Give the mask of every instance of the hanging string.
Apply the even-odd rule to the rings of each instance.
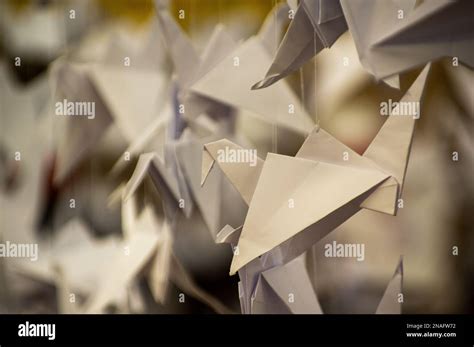
[[[278,153],[278,124],[279,123],[275,122],[272,125],[272,152],[274,153]],[[274,25],[275,30],[274,31],[274,39],[276,44],[275,46],[279,45],[278,44],[278,34],[277,16],[277,12],[273,10],[276,8],[277,0],[272,0],[272,6]],[[279,116],[278,113],[278,107],[276,112],[277,116],[277,120]]]
[[[303,66],[299,69],[300,84],[301,102],[301,106],[303,111],[305,108],[305,94],[304,75],[304,71]]]
[[[313,59],[314,69],[314,81],[313,79],[314,87],[313,91],[314,97],[314,111],[315,123],[317,127],[318,131],[320,127],[320,119],[318,114],[317,95],[316,87],[317,85],[317,62],[316,58],[317,50],[316,43],[317,45],[316,35],[317,35],[316,31],[313,31],[313,39],[314,55]]]

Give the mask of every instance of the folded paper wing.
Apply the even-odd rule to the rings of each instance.
[[[182,30],[176,22],[171,16],[169,12],[165,9],[160,0],[155,0],[158,22],[163,39],[169,53],[174,66],[179,84],[183,87],[187,87],[194,77],[200,64],[200,58],[188,37],[184,34]]]
[[[163,298],[158,295],[164,293],[168,285],[169,251],[171,239],[165,221],[161,229],[159,221],[150,206],[146,206],[140,215],[137,211],[135,200],[129,199],[122,207],[124,213],[122,223],[124,237],[118,250],[108,266],[104,270],[99,283],[94,293],[85,304],[84,310],[88,313],[102,313],[109,305],[116,304],[120,300],[126,290],[148,264],[152,263],[150,287],[153,295],[157,301]],[[156,268],[160,269],[160,277],[156,276]]]
[[[298,158],[289,157],[273,154],[268,154],[252,199],[239,242],[239,254],[234,256],[230,272],[232,274],[253,259],[275,247],[316,223],[324,224],[330,218],[332,213],[345,206],[358,197],[374,189],[384,182],[389,176],[378,171],[364,170],[355,169]]]
[[[192,84],[210,71],[226,56],[234,50],[237,44],[226,30],[223,25],[217,25],[213,32],[211,37],[201,56],[199,56],[190,39],[177,23],[173,19],[167,9],[160,5],[160,1],[156,1],[156,8],[158,21],[167,50],[173,64],[178,84],[178,97],[181,104],[185,106],[185,112],[181,115],[188,120],[207,112],[215,106],[216,102],[191,92],[189,88]]]
[[[176,151],[179,164],[181,166],[192,197],[199,209],[204,221],[213,236],[219,230],[222,211],[222,176],[217,172],[211,176],[205,186],[201,187],[201,165],[200,155],[203,150],[203,145],[197,138],[188,138],[190,139],[180,141],[177,145]]]
[[[314,124],[301,105],[301,103],[290,87],[285,84],[280,85],[272,91],[263,91],[253,92],[249,89],[260,73],[259,68],[263,65],[269,65],[274,43],[268,32],[282,28],[285,22],[283,14],[285,6],[277,6],[267,19],[262,29],[257,36],[252,37],[241,45],[237,44],[221,25],[217,26],[201,57],[198,56],[189,39],[180,27],[173,20],[167,10],[163,9],[158,0],[157,7],[158,21],[178,79],[178,99],[186,108],[182,116],[188,120],[196,118],[201,114],[211,112],[213,108],[226,106],[245,110],[271,124],[276,124],[307,136]],[[249,88],[240,89],[240,85],[245,85]],[[269,109],[268,105],[275,106]]]
[[[140,156],[136,167],[132,176],[125,187],[124,198],[125,202],[134,194],[148,174],[164,201],[165,210],[170,217],[174,216],[175,211],[177,210],[179,201],[181,197],[180,191],[177,178],[173,176],[168,168],[167,169],[161,159],[154,153],[147,153]],[[186,214],[186,204],[184,210]]]
[[[322,50],[329,47],[336,41],[339,36],[347,30],[347,27],[340,4],[338,0],[304,0],[300,2],[293,19],[279,47],[275,57],[268,72],[263,80],[253,85],[252,89],[258,89],[268,87],[296,70]]]
[[[195,79],[199,78],[203,76],[210,71],[225,57],[233,50],[235,49],[237,44],[230,34],[222,24],[218,24],[214,30],[210,39],[201,57],[201,63],[196,74]]]
[[[140,153],[155,152],[160,156],[164,156],[164,150],[166,141],[168,134],[168,130],[172,114],[171,106],[168,103],[152,123],[151,122],[144,131],[131,142],[122,155],[115,163],[111,171],[111,175],[116,175],[124,170],[131,162],[123,159],[127,153],[132,157],[139,157]]]
[[[62,184],[78,166],[81,162],[93,149],[101,139],[105,132],[112,123],[114,119],[112,113],[104,102],[90,77],[88,67],[83,65],[66,63],[59,61],[53,65],[52,75],[57,87],[57,92],[58,102],[65,100],[69,102],[93,102],[95,109],[94,120],[87,117],[77,117],[74,115],[68,116],[65,132],[60,141],[57,152],[57,164],[54,177],[54,181],[56,185]]]
[[[397,201],[401,193],[410,151],[415,121],[414,117],[410,115],[401,115],[399,116],[389,116],[370,145],[362,156],[355,152],[322,129],[315,128],[295,156],[297,157],[330,163],[338,165],[364,169],[380,170],[392,176],[362,203],[361,207],[388,214],[395,215],[397,211]],[[420,102],[430,67],[429,63],[423,70],[399,102],[419,103]]]
[[[100,241],[94,240],[88,227],[79,219],[75,218],[66,223],[59,231],[58,236],[51,244],[49,248],[41,244],[42,255],[36,262],[26,261],[20,263],[15,267],[15,271],[32,278],[48,283],[54,284],[55,274],[53,270],[55,267],[66,274],[67,285],[74,292],[84,296],[92,294],[96,288],[97,284],[100,280],[102,271],[106,266],[102,259],[108,259],[115,256],[117,252],[117,243],[115,237],[108,237]],[[76,264],[81,264],[80,268]]]
[[[226,148],[233,151],[243,150],[243,148],[226,139],[210,143],[204,145],[202,164],[202,178],[201,185],[203,185],[207,177],[215,162],[217,161],[219,166],[231,183],[241,195],[248,206],[250,203],[262,169],[264,161],[257,157],[255,166],[251,166],[250,163],[244,162],[227,162],[219,159],[220,155],[218,154]]]
[[[227,224],[222,229],[217,235],[216,238],[216,243],[228,243],[232,245],[236,245],[240,236],[242,230],[242,226],[235,228]]]
[[[110,111],[116,125],[129,143],[137,139],[143,132],[154,120],[161,104],[160,100],[160,96],[165,90],[165,79],[162,74],[152,71],[121,67],[110,67],[103,65],[99,66],[93,66],[89,68],[89,75],[103,101]]]
[[[420,117],[419,113],[418,115],[414,116],[409,115],[389,116],[376,136],[362,156],[369,159],[375,163],[383,170],[392,176],[391,182],[381,188],[367,199],[362,205],[362,207],[396,215],[398,200],[401,194],[404,182],[406,170],[408,164],[415,123],[416,118]],[[403,103],[420,104],[425,85],[427,80],[431,64],[427,64],[420,74],[399,102]],[[399,186],[395,189],[394,182]]]
[[[402,295],[403,279],[403,261],[401,257],[398,265],[392,278],[387,286],[383,296],[376,310],[376,314],[401,314],[402,302],[404,301],[399,297]]]
[[[171,228],[168,223],[164,221],[160,230],[159,231],[159,239],[157,247],[157,251],[152,261],[149,274],[148,273],[149,279],[150,290],[156,302],[164,304],[167,292],[169,286],[172,268],[173,246],[173,240]]]
[[[361,63],[366,69],[378,79],[385,79],[443,57],[458,57],[460,61],[472,67],[474,66],[474,53],[472,49],[474,43],[472,14],[474,10],[474,1],[458,1],[442,0],[424,1],[415,6],[412,1],[398,1],[392,0],[381,2],[377,0],[341,0],[342,9],[357,49]]]
[[[285,242],[239,269],[239,297],[241,304],[242,313],[265,314],[314,313],[323,313],[317,295],[311,282],[305,262],[305,254],[291,258],[287,256],[293,246],[289,242]],[[385,290],[376,310],[376,314],[401,314],[401,304],[400,295],[402,294],[403,264],[401,257],[399,263]],[[239,253],[236,246],[242,231],[242,226],[235,228],[227,224],[217,235],[216,243],[227,243],[231,245],[235,253]]]
[[[85,313],[99,313],[104,311],[108,305],[115,303],[123,293],[123,291],[131,281],[135,279],[139,272],[140,272],[155,253],[159,238],[157,233],[150,231],[139,232],[134,233],[130,240],[124,242],[123,246],[128,248],[129,252],[118,254],[110,262],[113,266],[109,270],[96,292],[89,300],[86,304]]]
[[[251,309],[250,313],[257,314],[282,313],[293,314],[314,314],[323,313],[321,308],[307,271],[305,264],[304,257],[299,257],[281,266],[276,266],[261,273],[251,298]]]
[[[249,89],[259,74],[260,67],[270,63],[270,56],[259,37],[252,37],[245,42],[220,61],[213,69],[192,84],[191,91],[215,101],[238,109],[242,109],[250,112],[255,116],[270,124],[274,124],[292,130],[297,133],[307,135],[315,124],[301,105],[301,102],[286,83],[278,84],[274,88],[255,91]],[[241,85],[249,87],[242,89]]]
[[[260,257],[255,259],[239,270],[239,297],[241,304],[242,313],[246,314],[253,313],[261,314],[290,313],[297,313],[301,314],[308,313],[322,313],[317,296],[310,280],[304,254],[286,263],[284,246],[278,246]],[[242,230],[242,226],[235,228],[227,224],[217,235],[216,243],[227,243],[231,245],[235,254],[240,253],[236,247]]]
[[[129,286],[137,277],[143,275],[147,276],[152,294],[156,301],[161,303],[165,301],[168,287],[171,281],[185,292],[206,304],[218,313],[230,313],[229,309],[215,298],[197,286],[187,271],[181,264],[173,252],[172,244],[173,240],[171,230],[165,219],[160,226],[151,208],[146,208],[140,215],[135,215],[129,226],[132,229],[127,231],[127,237],[123,240],[122,245],[111,262],[112,267],[106,267],[97,289],[84,306],[84,311],[88,313],[99,313],[105,311],[109,305],[116,304]]]
[[[62,93],[60,102],[63,102],[63,98],[70,102],[91,102],[94,106],[94,116],[82,117],[70,115],[67,120],[66,131],[58,150],[57,169],[55,173],[55,182],[59,184],[63,182],[102,138],[108,128],[112,123],[116,124],[127,143],[135,142],[153,120],[160,107],[159,94],[164,91],[165,83],[164,78],[159,74],[130,68],[110,67],[88,64],[83,65],[64,63],[58,61],[53,70],[53,76],[57,79],[56,83],[59,91]],[[89,141],[84,141],[85,137]]]

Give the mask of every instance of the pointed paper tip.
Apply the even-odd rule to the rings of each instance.
[[[396,75],[393,75],[383,79],[383,82],[389,86],[389,87],[400,90],[400,79],[399,74],[394,74]]]
[[[234,255],[232,259],[230,268],[229,273],[230,277],[231,276],[235,275],[240,268],[246,264],[241,264],[241,261],[238,260],[243,256],[238,253],[234,253]],[[239,247],[239,245],[236,246]]]
[[[251,90],[256,90],[265,88],[270,86],[279,80],[280,78],[278,74],[274,74],[266,77],[262,80],[258,82],[251,87]]]
[[[403,276],[403,255],[401,255],[399,260],[398,265],[395,271],[395,275],[399,273],[400,274]]]
[[[155,153],[145,153],[140,155],[137,163],[131,178],[126,184],[122,196],[123,202],[127,202],[130,198],[136,191],[138,187],[141,183],[143,181],[143,177],[146,172],[148,172],[149,166],[151,162],[155,157]]]
[[[409,88],[405,95],[402,99],[406,97],[411,97],[415,99],[416,100],[420,101],[423,93],[428,75],[431,68],[431,63],[428,63],[423,69]]]
[[[232,264],[229,272],[230,277],[231,276],[234,276],[238,270],[239,269],[236,269]]]
[[[431,62],[427,63],[426,65],[420,74],[420,75],[424,74],[425,76],[426,78],[426,76],[429,72],[431,68],[432,64]]]
[[[119,204],[120,202],[125,201],[124,199],[125,185],[124,183],[121,183],[115,190],[110,193],[107,199],[107,207],[112,208]]]
[[[235,275],[240,269],[247,265],[252,261],[262,255],[264,252],[259,254],[258,256],[250,255],[245,255],[245,252],[242,252],[243,246],[245,249],[245,239],[242,243],[241,241],[243,240],[239,239],[239,242],[236,247],[240,250],[238,251],[240,252],[234,253],[231,264],[229,274],[231,276]],[[244,230],[239,230],[239,234],[240,233]]]
[[[251,88],[251,90],[257,90],[261,89],[265,87],[265,83],[266,79],[262,80],[254,84]]]
[[[214,165],[215,161],[208,151],[207,150],[205,146],[204,149],[202,153],[202,166],[201,183],[201,187],[204,185],[207,178],[211,170]]]
[[[422,82],[423,84],[424,85],[426,81],[428,74],[431,68],[432,64],[431,62],[430,62],[426,64],[426,65],[420,73],[416,79],[414,83],[414,84],[418,81]]]
[[[127,184],[124,191],[122,195],[122,200],[124,203],[128,201],[133,194],[135,193],[136,189],[135,187],[132,187]]]
[[[235,228],[228,224],[226,224],[216,236],[215,241],[217,243],[224,243],[237,244],[242,230],[242,226]]]

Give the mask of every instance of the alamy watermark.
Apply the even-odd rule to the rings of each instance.
[[[37,261],[38,257],[38,244],[34,244],[12,243],[7,241],[4,243],[0,243],[0,257],[15,258],[28,258],[32,261]]]
[[[365,258],[365,244],[361,244],[337,243],[335,240],[331,243],[327,243],[324,247],[325,251],[324,253],[325,257],[332,257],[351,258],[355,258],[359,261],[363,261]]]
[[[95,119],[95,102],[78,101],[74,102],[63,99],[63,101],[56,102],[55,107],[55,111],[56,115],[67,116],[84,116],[90,119]]]
[[[380,102],[380,114],[383,116],[410,116],[416,119],[420,118],[420,103],[412,101],[392,101],[392,99],[388,99],[388,101]]]
[[[53,323],[43,324],[31,323],[27,320],[24,324],[19,324],[18,329],[18,337],[45,337],[49,340],[55,340],[55,324]]]
[[[249,163],[250,166],[254,167],[257,163],[257,149],[246,149],[240,148],[238,149],[230,148],[227,146],[223,149],[219,149],[217,152],[218,156],[217,160],[221,163]]]

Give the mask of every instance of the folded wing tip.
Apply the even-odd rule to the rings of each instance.
[[[262,89],[268,87],[277,82],[280,78],[278,74],[273,74],[271,75],[265,77],[265,78],[258,82],[254,84],[251,88],[251,90],[255,90]]]
[[[237,254],[235,254],[232,260],[229,272],[229,275],[232,276],[236,274],[238,270],[244,266],[246,264],[242,264],[242,262],[238,260],[239,255]]]
[[[251,90],[258,90],[264,88],[266,86],[265,83],[266,79],[264,79],[254,84],[251,88]]]
[[[134,194],[135,190],[127,184],[122,194],[122,200],[124,203],[130,200],[131,196]]]
[[[208,177],[210,172],[214,165],[215,161],[214,159],[207,150],[205,145],[202,154],[202,166],[201,179],[200,186],[203,187],[207,178]]]

